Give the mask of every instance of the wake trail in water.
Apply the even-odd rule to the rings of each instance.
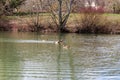
[[[4,42],[15,43],[52,43],[50,44],[55,43],[55,41],[51,41],[41,40],[0,40],[0,42]]]

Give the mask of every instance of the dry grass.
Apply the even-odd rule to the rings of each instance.
[[[36,15],[33,15],[32,17],[29,15],[25,15],[27,16],[7,16],[7,19],[12,20],[18,21],[27,22],[25,21],[30,22],[35,21],[36,17]],[[76,21],[80,21],[81,19],[81,15],[83,14],[73,13],[72,13],[69,18],[68,22],[67,23],[68,25],[71,24],[73,25]],[[39,14],[40,23],[52,22],[52,20],[50,14],[51,13],[41,13],[43,14]],[[103,14],[103,15],[107,20],[112,22],[119,21],[120,21],[120,14]],[[102,19],[101,18],[101,20],[102,20]],[[103,21],[104,23],[104,20]]]
[[[18,26],[19,24],[18,29],[19,31],[26,30],[23,28],[31,28],[32,25],[32,28],[36,28],[34,24],[35,21],[36,23],[36,15],[31,15],[33,16],[29,15],[25,15],[23,16],[10,16],[4,17],[8,20],[10,21],[8,22],[15,22]],[[71,32],[76,32],[78,27],[81,27],[81,21],[82,17],[80,17],[84,14],[72,13],[69,18],[66,26],[70,31],[71,29]],[[42,26],[44,30],[50,28],[50,29],[54,29],[54,28],[56,29],[55,23],[53,22],[51,17],[50,14],[51,13],[43,13],[39,14],[39,24],[41,28]],[[103,17],[102,16],[100,20],[101,20],[99,24],[103,24],[107,26],[109,25],[113,25],[112,27],[119,24],[120,20],[120,15],[118,14],[103,14]],[[106,23],[105,21],[106,21],[110,22],[107,24]],[[102,18],[104,17],[104,19]],[[112,23],[110,24],[109,23]],[[73,30],[75,31],[72,31]]]

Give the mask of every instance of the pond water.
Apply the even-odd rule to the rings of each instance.
[[[73,34],[60,34],[62,35],[54,34],[47,34],[27,33],[7,33],[1,32],[0,35],[0,80],[120,80],[120,35],[101,35]],[[62,44],[61,45],[53,43],[56,41],[61,39],[64,40]],[[67,47],[63,46],[67,44]]]

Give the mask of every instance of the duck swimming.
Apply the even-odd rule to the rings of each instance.
[[[63,40],[58,40],[60,41],[55,41],[55,44],[59,44],[63,43]]]
[[[64,50],[65,49],[69,49],[70,47],[71,46],[63,45]]]

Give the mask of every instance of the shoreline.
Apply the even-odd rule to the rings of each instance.
[[[4,31],[17,32],[33,32],[48,33],[59,33],[58,28],[55,24],[56,23],[53,23],[49,15],[45,16],[40,17],[41,20],[38,22],[41,22],[37,24],[39,24],[37,28],[35,22],[35,17],[23,16],[10,16],[4,17],[0,19],[0,31]],[[82,26],[82,24],[81,23],[76,21],[78,19],[74,18],[74,15],[71,15],[65,28],[64,27],[64,31],[61,33],[78,33],[82,34],[83,33],[90,34],[88,33],[93,34],[120,34],[120,26],[119,19],[120,19],[119,15],[106,14],[102,15],[104,16],[103,19],[101,17],[101,21],[100,26],[94,27],[95,26],[90,27],[92,26],[86,27]],[[80,14],[76,14],[76,17],[77,15],[80,19]],[[106,17],[107,15],[107,18],[104,19],[104,17]],[[94,23],[97,24],[99,23]],[[78,20],[80,20],[79,18]],[[49,21],[51,22],[48,22]]]
[[[48,33],[58,33],[58,28],[55,26],[50,27],[52,26],[45,26],[37,27],[37,28],[35,31],[32,25],[24,24],[19,24],[16,22],[11,21],[11,22],[5,24],[3,25],[2,23],[2,27],[0,23],[0,31],[7,32],[5,31],[16,32],[33,32]],[[81,33],[79,34],[85,33],[89,35],[89,32],[81,32],[79,31],[79,27],[72,25],[65,27],[65,29],[63,33]],[[99,33],[91,33],[90,34],[116,34],[120,34],[120,26],[119,28],[115,30],[111,30],[111,32],[101,33],[103,32]]]
[[[58,33],[58,29],[57,26],[53,25],[43,24],[39,24],[42,25],[38,27],[34,26],[34,24],[32,22],[28,24],[28,23],[16,21],[15,20],[11,20],[9,21],[0,21],[0,31],[4,31],[19,32],[35,32],[48,33],[52,33],[50,32],[54,33]],[[77,33],[78,31],[77,27],[73,26],[71,26],[67,27],[69,26],[65,27],[65,33]]]

